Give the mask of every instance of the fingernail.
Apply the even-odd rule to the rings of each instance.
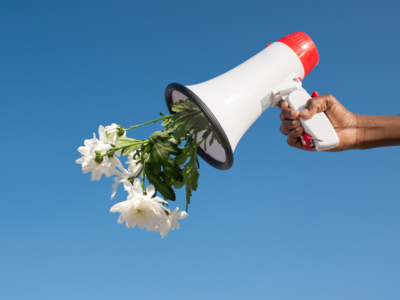
[[[296,130],[294,131],[297,131],[297,133],[300,129],[300,127],[298,127],[294,129]]]
[[[305,114],[309,113],[309,109],[308,108],[304,108],[302,111],[302,113],[306,113]]]
[[[292,123],[292,125],[295,125],[296,124],[296,120],[293,120]]]
[[[292,112],[291,110],[291,116],[295,116],[297,112],[298,111],[293,110]]]

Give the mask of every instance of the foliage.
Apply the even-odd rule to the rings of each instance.
[[[219,136],[204,114],[190,99],[171,104],[171,108],[174,112],[173,116],[160,113],[161,118],[137,125],[132,126],[126,129],[114,123],[107,127],[105,132],[103,126],[99,132],[100,138],[106,150],[102,152],[97,151],[96,158],[97,165],[102,163],[102,169],[97,168],[96,163],[92,163],[90,153],[85,150],[87,163],[92,168],[92,172],[96,171],[96,178],[100,178],[101,174],[117,174],[118,178],[114,178],[113,194],[114,196],[119,183],[128,181],[132,183],[138,176],[142,176],[142,189],[145,194],[144,183],[146,178],[156,191],[161,194],[165,199],[174,201],[176,197],[174,189],[185,187],[186,193],[186,211],[192,196],[192,191],[197,190],[199,177],[198,168],[199,164],[197,149],[204,141],[203,149],[207,151],[207,146],[211,146],[215,140],[223,146]],[[151,124],[160,120],[164,130],[154,132],[147,140],[138,140],[124,136],[127,131],[147,124]],[[119,160],[114,156],[121,152],[128,157],[129,169],[125,170]],[[184,142],[183,148],[179,146]],[[117,167],[121,172],[117,171]]]

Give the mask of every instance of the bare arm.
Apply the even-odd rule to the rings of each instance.
[[[358,115],[358,121],[360,129],[360,138],[359,142],[356,146],[357,149],[368,149],[378,147],[395,146],[400,145],[400,115],[386,116],[378,116],[362,115]]]
[[[288,136],[288,145],[301,149],[306,150],[298,139],[304,131],[299,120],[300,117],[306,119],[310,118],[318,112],[325,112],[338,135],[340,141],[338,146],[329,151],[341,151],[353,149],[368,149],[378,147],[393,146],[400,145],[400,115],[390,116],[379,116],[359,115],[349,111],[334,97],[330,95],[323,95],[309,100],[301,113],[290,108],[287,102],[283,102],[280,106],[282,123],[280,129],[282,133]]]

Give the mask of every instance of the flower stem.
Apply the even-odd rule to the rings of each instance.
[[[145,177],[145,172],[144,167],[145,169],[145,164],[143,165],[142,176],[142,182],[141,184],[144,196],[146,193],[146,191],[144,187]]]
[[[203,143],[206,139],[205,137],[201,142],[197,143],[198,146],[197,147],[201,145],[201,143]]]
[[[141,144],[148,143],[148,140],[141,140],[143,141],[138,141],[134,143],[122,146],[123,147],[114,148],[109,150],[105,153],[100,156],[103,157],[105,156],[114,154],[116,150],[117,151],[132,146]]]
[[[154,120],[141,124],[129,127],[130,128],[124,129],[125,131],[137,128],[138,127],[149,124],[154,123],[161,120],[167,119],[172,117],[172,115],[167,115],[169,116],[164,116],[160,118]]]
[[[189,138],[193,136],[195,133],[191,133],[193,134],[188,134],[184,137],[180,138],[181,141]]]

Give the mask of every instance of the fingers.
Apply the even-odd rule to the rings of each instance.
[[[290,108],[288,103],[286,101],[282,101],[279,103],[279,107],[281,110],[280,118],[282,122],[280,128],[281,134],[287,135],[287,143],[291,146],[300,149],[304,149],[302,144],[299,138],[302,134],[304,130],[299,119],[300,115],[299,111]]]
[[[301,110],[300,116],[301,118],[308,119],[315,115],[316,113],[321,112],[325,112],[329,110],[337,101],[333,96],[329,95],[324,95],[318,97],[312,98],[307,101],[306,105],[302,111]]]
[[[288,103],[284,101],[279,103],[281,108],[282,108],[280,116],[282,123],[280,127],[281,134],[288,135],[289,132],[297,127],[301,126],[301,124],[299,120],[300,113],[296,110],[290,108]]]
[[[303,127],[298,127],[294,129],[290,131],[289,131],[288,135],[287,140],[288,145],[298,148],[299,144],[301,149],[302,148],[303,148],[300,142],[299,141],[299,137],[303,134],[304,130]]]
[[[303,127],[299,127],[289,132],[287,139],[287,141],[288,145],[298,149],[309,151],[316,151],[316,149],[314,147],[313,149],[307,148],[303,145],[302,141],[303,140],[299,138],[304,134],[304,129]]]
[[[300,113],[296,110],[290,108],[286,108],[282,110],[280,116],[281,121],[284,121],[285,119],[292,120],[299,119]]]
[[[280,130],[282,134],[287,135],[288,135],[289,131],[290,131],[296,128],[301,126],[301,122],[298,120],[284,120],[281,125]]]
[[[278,104],[279,111],[280,110],[282,111],[284,109],[289,108],[289,106],[288,102],[284,101],[285,100],[280,100]]]

